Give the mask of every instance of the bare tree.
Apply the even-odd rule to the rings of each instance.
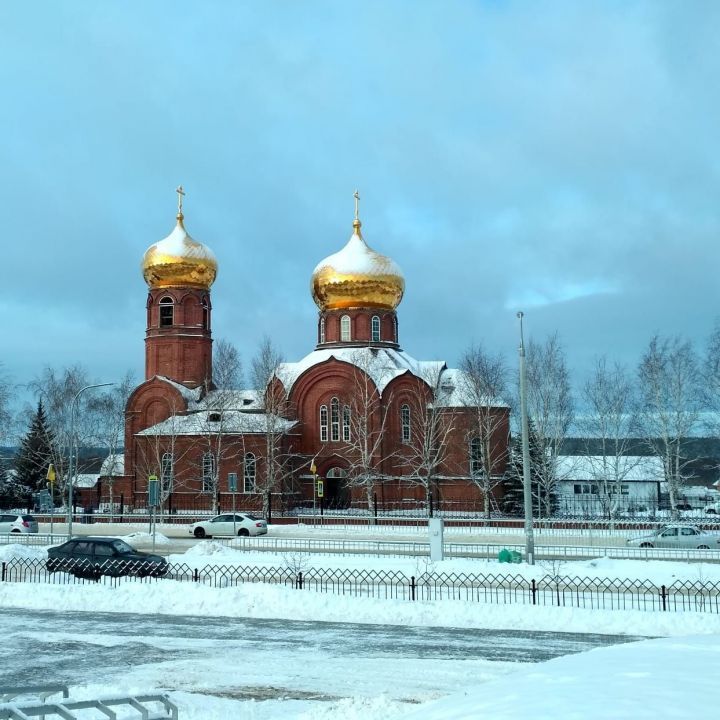
[[[574,415],[573,401],[564,350],[556,333],[548,337],[543,344],[530,341],[527,351],[527,361],[528,415],[533,420],[538,441],[544,453],[544,461],[540,467],[534,467],[532,471],[537,480],[536,493],[540,507],[546,517],[551,515],[558,481],[557,462]]]
[[[586,460],[593,483],[598,489],[598,500],[605,516],[612,519],[616,516],[622,497],[622,485],[637,466],[637,456],[630,455],[633,434],[637,428],[635,389],[624,367],[617,363],[609,365],[606,356],[596,359],[593,373],[583,386],[583,397],[586,411],[578,424],[587,440],[586,449]]]
[[[28,387],[43,403],[53,432],[51,440],[52,460],[57,476],[57,491],[64,494],[69,484],[68,474],[70,454],[74,447],[80,447],[89,443],[94,436],[96,419],[90,405],[92,398],[86,392],[81,396],[75,408],[74,425],[71,421],[72,412],[75,396],[82,388],[91,383],[86,369],[79,364],[59,370],[46,366],[41,374],[29,383]]]
[[[699,363],[692,344],[679,338],[665,339],[656,335],[652,338],[639,366],[641,405],[640,417],[644,435],[653,452],[663,459],[664,469],[672,515],[678,517],[678,502],[680,489],[689,476],[685,445],[687,439],[698,424],[700,413]]]
[[[125,410],[129,396],[133,391],[136,385],[132,371],[128,371],[120,382],[109,388],[105,392],[90,397],[88,406],[98,418],[95,433],[95,441],[107,450],[107,458],[103,465],[103,473],[108,477],[107,492],[107,503],[109,504],[110,512],[114,512],[114,479],[124,467],[120,452],[124,442],[125,420]]]
[[[720,435],[720,319],[717,319],[707,343],[705,355],[703,360],[702,375],[701,399],[705,415],[705,426],[712,435],[716,436]]]
[[[222,390],[239,390],[242,385],[243,368],[240,354],[235,345],[224,339],[220,339],[214,343],[213,358],[213,365],[212,374],[215,387]]]
[[[282,356],[267,336],[262,340],[257,353],[252,362],[252,382],[262,399],[264,412],[263,419],[265,440],[264,444],[265,452],[263,460],[264,471],[256,475],[256,486],[263,496],[262,515],[271,521],[272,503],[272,494],[282,487],[283,481],[289,474],[292,461],[291,453],[284,448],[286,428],[287,424],[285,418],[288,413],[288,400],[283,386],[276,378],[276,371],[283,360]]]
[[[381,374],[386,370],[382,366],[385,356],[370,349],[360,349],[351,357],[351,362],[354,367],[353,378],[349,391],[348,404],[339,408],[344,450],[343,455],[348,463],[347,478],[348,487],[360,487],[365,492],[368,509],[373,510],[373,493],[375,486],[384,476],[382,468],[389,457],[384,453],[383,440],[388,423],[388,417],[392,402],[392,396],[382,397],[373,379],[375,374]],[[331,417],[331,429],[334,421]]]
[[[492,493],[496,487],[502,484],[509,451],[508,428],[505,415],[500,409],[504,404],[503,398],[507,395],[508,370],[505,358],[500,354],[490,355],[480,346],[472,346],[465,351],[460,361],[461,377],[461,391],[465,405],[471,414],[467,440],[470,451],[470,478],[482,493],[486,518],[490,518]]]
[[[429,518],[434,516],[433,499],[433,492],[438,486],[441,470],[447,458],[450,447],[449,440],[455,428],[455,413],[449,408],[443,406],[446,392],[441,388],[442,364],[423,373],[414,390],[407,395],[407,421],[402,430],[402,447],[398,455],[398,465],[407,467],[411,473],[403,479],[424,489],[425,505]]]
[[[140,432],[136,446],[135,473],[147,481],[150,476],[155,475],[158,479],[158,501],[161,514],[168,510],[169,501],[173,493],[179,489],[187,487],[188,477],[178,475],[177,468],[187,464],[183,462],[196,444],[187,440],[187,433],[184,432],[189,417],[179,415],[183,408],[171,406],[169,417],[156,425]],[[196,429],[192,428],[195,435]]]
[[[11,424],[11,411],[12,385],[9,378],[6,373],[4,368],[4,364],[0,360],[0,445],[3,445],[9,435],[8,430]]]

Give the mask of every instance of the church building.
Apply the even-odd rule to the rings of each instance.
[[[219,266],[211,249],[193,239],[186,230],[180,187],[176,226],[166,238],[152,245],[143,256],[142,272],[149,289],[146,306],[145,379],[132,393],[126,407],[124,476],[114,479],[114,501],[122,494],[125,507],[144,508],[148,503],[148,478],[157,477],[160,504],[163,512],[251,510],[267,514],[302,508],[392,510],[427,508],[483,509],[484,495],[500,497],[509,443],[508,406],[493,397],[478,403],[464,374],[440,361],[418,361],[401,348],[397,309],[405,291],[404,276],[395,261],[371,249],[362,234],[357,192],[351,237],[341,249],[318,263],[310,279],[311,295],[318,308],[317,328],[305,358],[268,367],[266,386],[243,390],[218,387],[213,383],[212,288]]]

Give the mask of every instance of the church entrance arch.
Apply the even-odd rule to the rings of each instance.
[[[337,466],[333,466],[325,473],[324,506],[330,509],[344,509],[350,507],[350,491],[347,485],[347,473],[345,469]]]

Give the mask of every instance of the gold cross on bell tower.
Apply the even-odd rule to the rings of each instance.
[[[178,195],[178,213],[177,218],[182,220],[183,216],[182,207],[183,201],[183,197],[186,195],[181,184],[176,188],[176,192]]]

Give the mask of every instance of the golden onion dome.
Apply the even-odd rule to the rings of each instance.
[[[324,259],[316,267],[311,278],[311,289],[314,301],[321,311],[354,308],[377,308],[393,310],[398,306],[403,296],[405,284],[402,272],[393,260],[371,249],[366,243],[361,233],[361,223],[358,217],[356,203],[356,215],[353,225],[353,233],[347,244],[338,252]]]
[[[182,212],[182,186],[178,190],[179,198],[177,223],[170,235],[147,249],[142,262],[142,271],[145,280],[151,289],[170,287],[189,287],[209,289],[216,277],[218,266],[214,255],[210,248],[194,240],[187,232],[184,226],[184,216]]]

